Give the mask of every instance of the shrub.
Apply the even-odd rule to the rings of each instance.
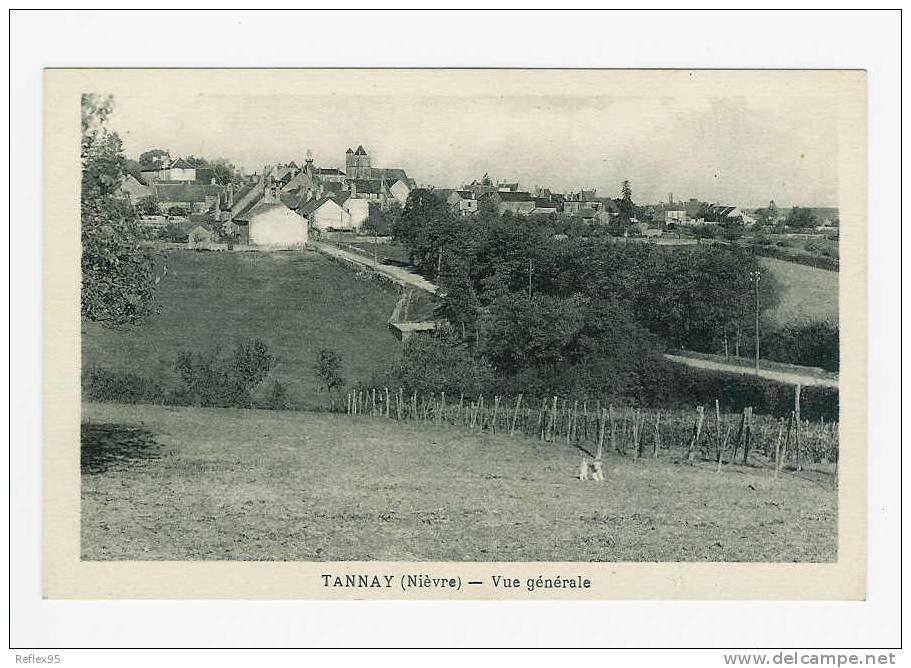
[[[656,407],[690,407],[698,405],[712,406],[717,398],[723,411],[738,411],[747,406],[753,406],[754,412],[787,418],[794,406],[794,387],[749,375],[696,369],[668,362],[664,364],[648,388],[645,404]],[[803,419],[817,420],[821,417],[830,422],[839,420],[839,389],[819,386],[807,386],[802,388],[801,399],[801,415]]]
[[[268,389],[264,395],[256,401],[256,407],[261,409],[276,410],[291,410],[295,409],[295,405],[293,401],[290,397],[285,386],[277,380],[273,380],[269,385]]]
[[[764,357],[771,360],[819,368],[834,372],[839,371],[839,328],[837,323],[826,321],[814,321],[802,324],[787,326],[773,331],[764,336],[761,343]]]
[[[217,351],[200,353],[188,351],[178,352],[176,367],[180,377],[180,385],[171,397],[171,402],[180,405],[250,408],[254,406],[253,391],[268,375],[274,363],[274,358],[260,340],[253,340],[238,344],[229,359],[221,359]]]
[[[161,211],[157,200],[153,195],[148,195],[138,200],[136,204],[136,209],[139,214],[145,216],[151,216],[160,215]]]
[[[401,387],[408,393],[416,392],[420,395],[444,392],[451,396],[481,394],[494,384],[494,372],[474,358],[466,345],[457,342],[448,336],[434,336],[416,335],[407,340],[404,347],[402,358],[393,364],[384,376],[376,382],[376,386]]]
[[[92,366],[83,377],[83,391],[86,398],[94,401],[105,402],[130,403],[163,403],[165,399],[165,392],[163,388],[157,381],[129,372],[121,372]]]

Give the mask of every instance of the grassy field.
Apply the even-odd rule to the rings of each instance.
[[[768,258],[760,258],[761,262],[783,286],[780,302],[770,315],[777,324],[794,324],[811,320],[825,320],[838,322],[839,313],[838,300],[838,273],[789,262]]]
[[[171,383],[175,377],[174,363],[179,350],[205,351],[218,347],[228,352],[240,340],[261,338],[277,360],[271,377],[286,384],[293,399],[306,407],[322,403],[313,366],[321,347],[335,348],[342,355],[345,377],[350,380],[365,378],[385,367],[389,360],[400,354],[400,345],[387,329],[387,320],[399,296],[395,290],[370,280],[358,280],[355,272],[314,252],[238,253],[195,252],[183,250],[167,254],[168,272],[159,286],[160,315],[129,331],[112,331],[86,321],[82,327],[83,368],[95,364],[104,368],[131,372]]]
[[[85,404],[83,408],[82,481],[82,557],[89,560],[173,560],[196,559],[286,560],[679,561],[833,561],[836,557],[836,491],[833,486],[789,475],[774,480],[766,469],[734,465],[717,474],[708,461],[687,467],[669,458],[636,460],[613,453],[606,455],[606,483],[577,481],[580,451],[569,445],[469,431],[464,428],[332,414]]]

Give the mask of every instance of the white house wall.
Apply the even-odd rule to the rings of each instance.
[[[322,230],[331,229],[349,229],[352,227],[351,216],[339,206],[331,200],[325,204],[311,214],[311,223],[313,227]]]
[[[410,188],[400,180],[390,187],[390,192],[398,203],[404,206],[410,193]]]
[[[308,229],[306,220],[294,212],[284,207],[277,207],[256,215],[249,221],[249,229],[250,243],[254,245],[279,248],[289,248],[302,246],[306,244],[308,239]]]
[[[369,203],[365,200],[349,198],[344,204],[344,208],[347,213],[350,227],[355,230],[360,229],[369,217]]]

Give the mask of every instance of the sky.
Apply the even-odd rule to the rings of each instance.
[[[837,109],[809,99],[754,96],[697,99],[655,95],[583,96],[540,95],[476,96],[310,94],[231,95],[170,92],[166,95],[117,95],[110,125],[121,134],[127,155],[136,159],[144,149],[167,148],[173,157],[190,154],[211,158],[223,157],[251,172],[279,162],[302,162],[309,148],[318,167],[344,167],[346,149],[363,145],[371,155],[373,166],[402,168],[420,184],[454,188],[488,173],[493,179],[520,183],[524,190],[543,185],[559,192],[597,188],[599,196],[618,196],[621,181],[629,179],[637,204],[692,198],[747,207],[765,206],[773,198],[778,206],[838,206]]]

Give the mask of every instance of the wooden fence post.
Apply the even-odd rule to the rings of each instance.
[[[385,417],[388,419],[390,416],[390,399],[389,388],[385,386]]]
[[[733,445],[731,456],[729,460],[729,465],[734,463],[739,447],[743,434],[745,423],[745,415],[741,412],[741,417],[736,438],[735,439]]]
[[[746,406],[743,411],[745,423],[744,440],[744,446],[742,463],[747,466],[749,456],[751,436],[752,418],[752,407]]]
[[[578,401],[574,399],[571,415],[568,415],[567,443],[577,440],[576,437],[576,422]]]
[[[801,416],[800,413],[800,407],[801,385],[797,384],[795,389],[794,410],[794,439],[795,455],[796,471],[801,471],[801,454],[800,431]]]
[[[492,433],[496,434],[497,424],[497,420],[498,412],[500,401],[499,395],[495,395],[494,402],[494,408],[491,427],[492,429]]]
[[[546,397],[542,399],[541,407],[538,411],[535,432],[541,441],[545,441],[546,422],[545,418],[546,414],[547,399]]]
[[[513,437],[515,433],[516,425],[517,420],[523,396],[521,393],[520,393],[517,399],[515,408],[510,428],[510,436]]]
[[[716,473],[720,473],[722,469],[723,461],[723,454],[727,447],[727,445],[732,430],[732,426],[728,426],[727,430],[725,432],[724,438],[721,447],[719,448],[716,469]]]
[[[661,414],[660,409],[656,414],[655,431],[653,451],[653,458],[656,459],[659,457],[659,450],[661,446],[660,420]]]
[[[583,402],[583,433],[582,437],[583,441],[587,441],[588,435],[589,417],[587,409],[587,400]]]
[[[785,441],[783,447],[779,469],[783,469],[786,462],[791,438],[794,415],[793,410],[788,417]]]
[[[553,439],[554,429],[556,417],[557,405],[558,396],[553,396],[553,404],[547,428],[547,432],[546,441],[552,441]]]
[[[704,420],[704,406],[697,406],[696,410],[697,414],[695,420],[690,445],[687,456],[687,460],[691,463],[694,461],[695,455],[695,448],[701,435],[702,428]]]
[[[776,442],[775,447],[774,470],[774,476],[777,480],[780,468],[780,451],[782,443],[783,430],[783,426],[779,421],[779,428]]]
[[[600,408],[599,425],[599,430],[597,454],[596,459],[601,460],[603,453],[603,446],[605,434],[606,412],[608,411],[604,408]]]
[[[612,451],[619,452],[619,446],[616,437],[616,432],[613,406],[609,405],[608,411],[610,424],[610,442]]]
[[[722,447],[721,442],[722,436],[719,399],[715,399],[716,434],[716,457],[720,460]]]

